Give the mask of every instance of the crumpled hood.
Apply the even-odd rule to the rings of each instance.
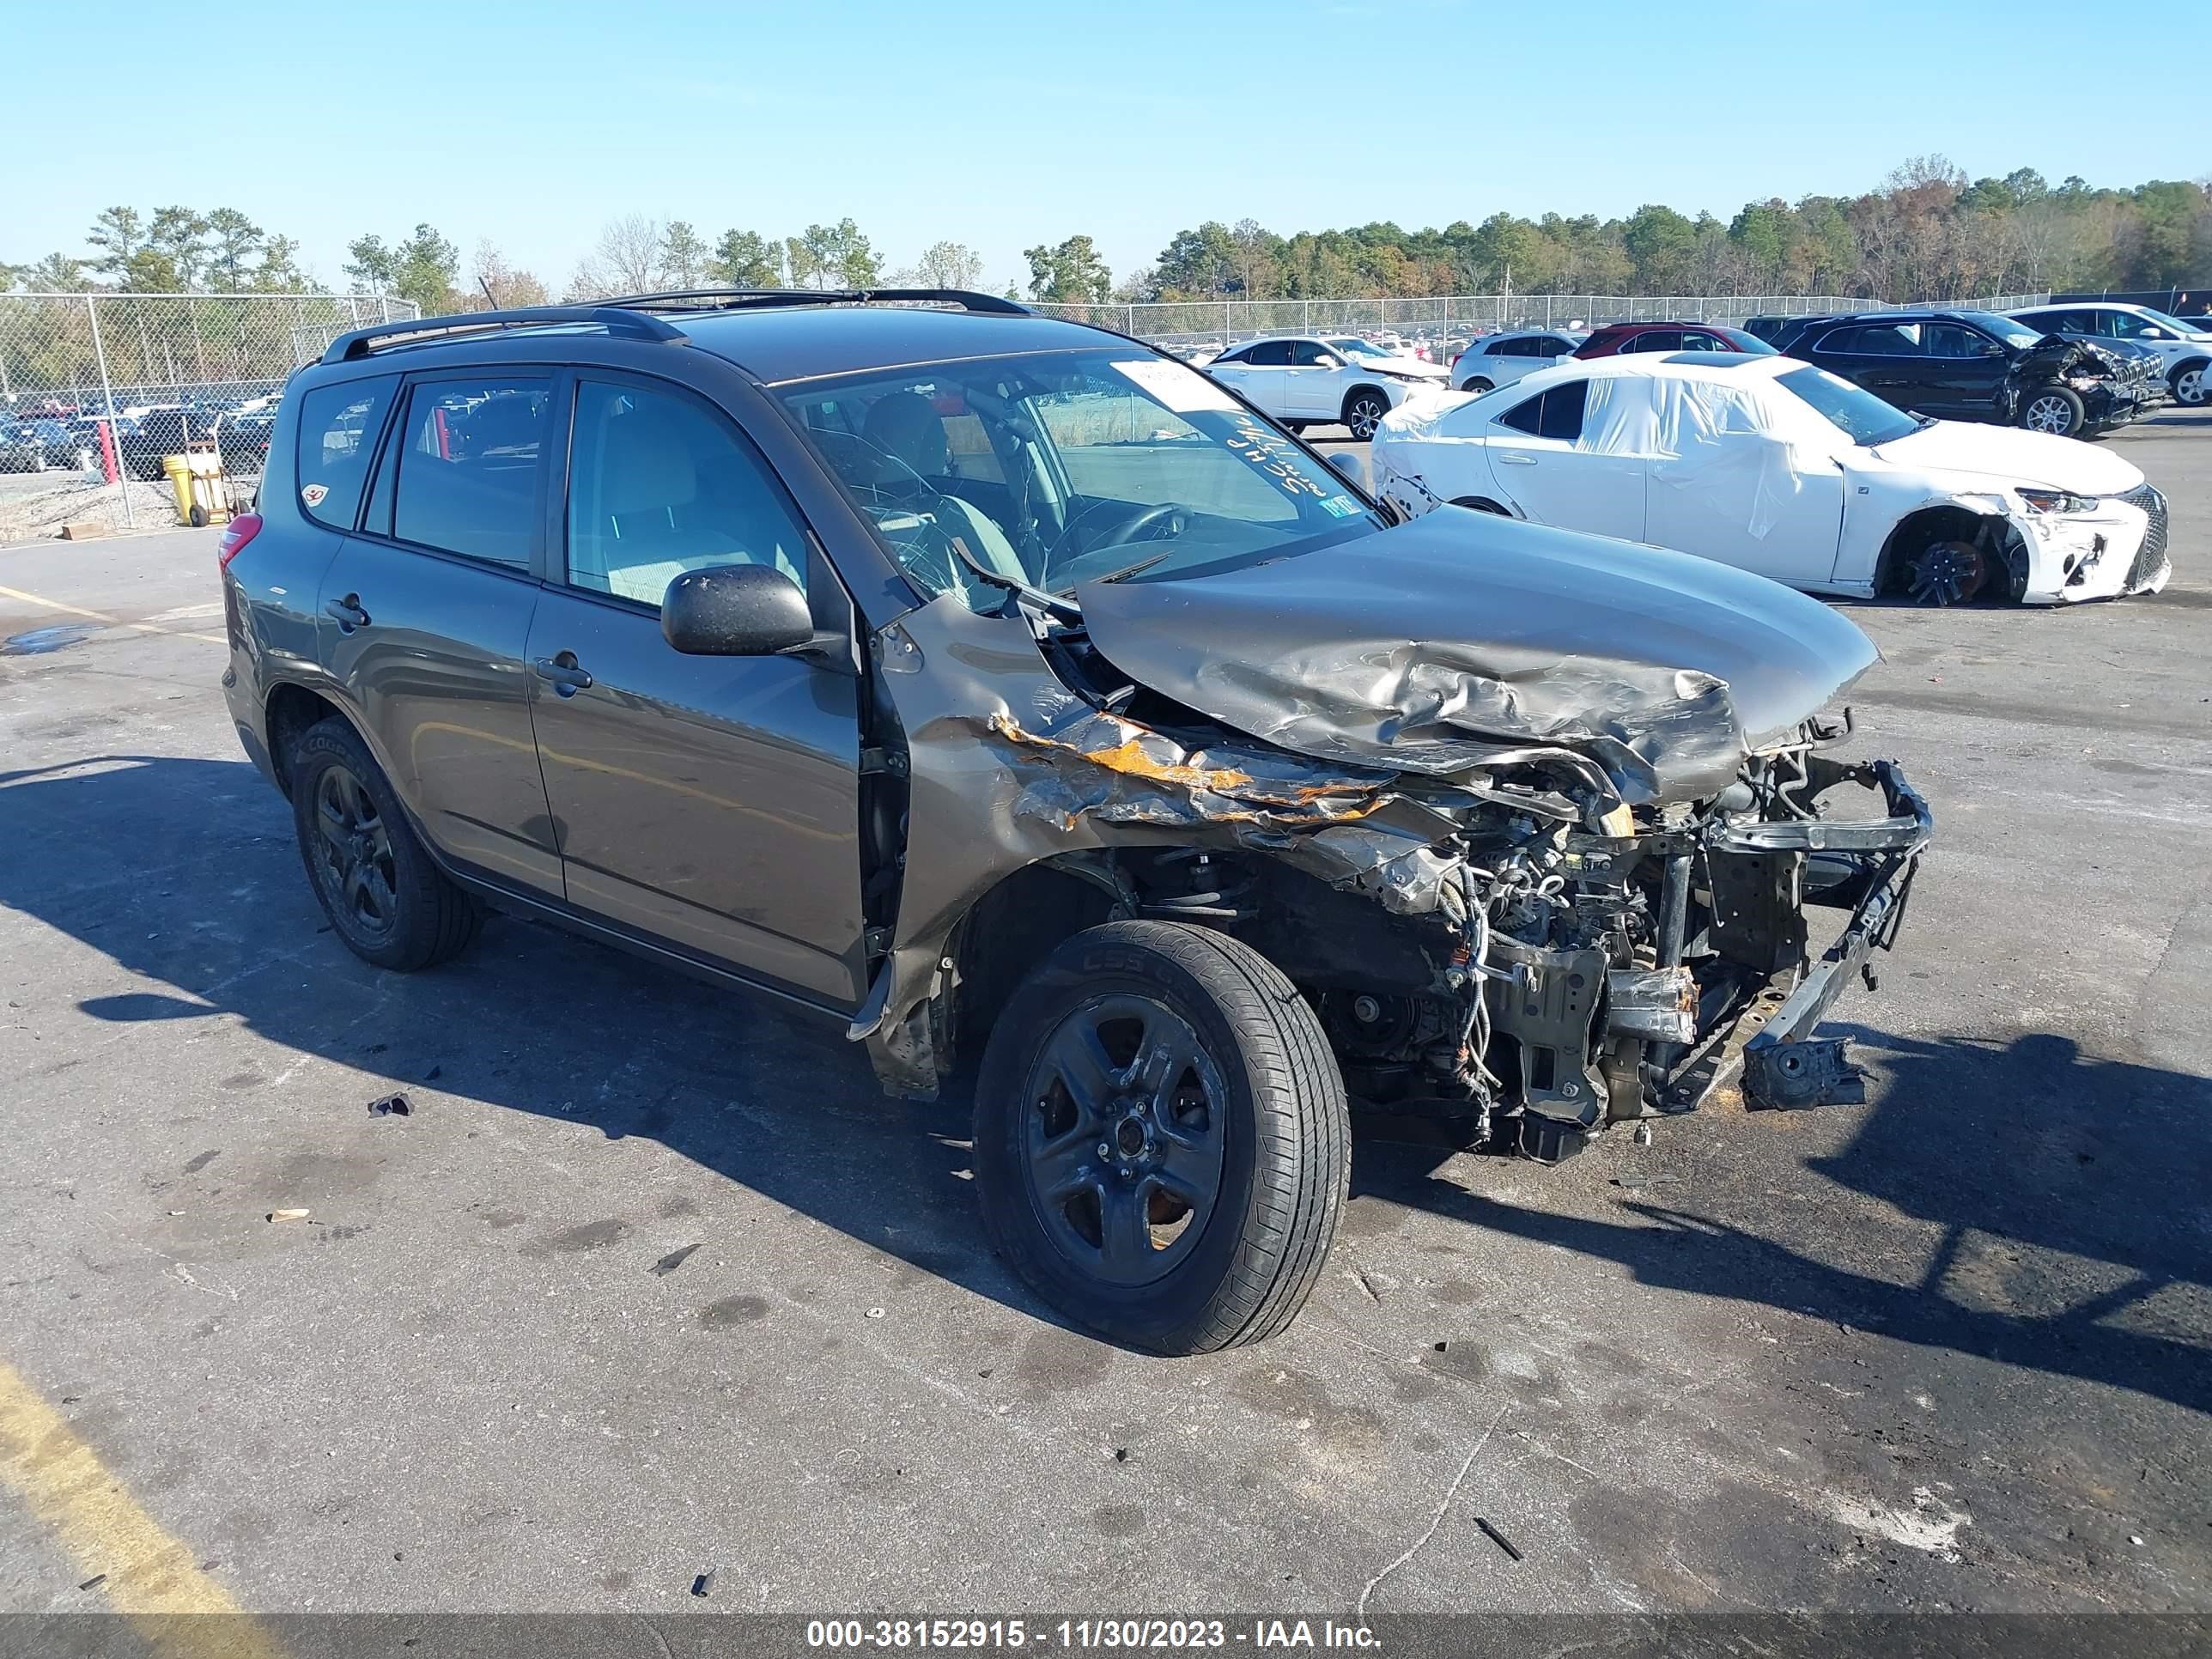
[[[1985,423],[1939,420],[1924,428],[1873,447],[1878,459],[1917,470],[1942,470],[1974,475],[1980,487],[2000,492],[2023,484],[2094,495],[2122,494],[2144,483],[2142,472],[2111,449],[2073,438]]]
[[[1378,358],[1356,356],[1351,359],[1352,368],[1365,367],[1397,374],[1408,375],[1428,379],[1446,379],[1449,372],[1444,366],[1416,357],[1409,354],[1394,355]]]
[[[2114,363],[2086,342],[2055,333],[2046,333],[2037,343],[2026,349],[2012,365],[2014,379],[2045,377],[2071,373],[2098,378],[2112,378]]]
[[[1791,732],[1878,659],[1866,635],[1826,605],[1760,577],[1687,555],[1444,507],[1404,526],[1309,553],[1214,574],[1140,576],[1079,586],[1077,594],[1093,644],[1130,677],[1237,730],[1314,758],[1447,775],[1501,759],[1504,750],[1534,744],[1571,746],[1596,760],[1627,800],[1704,799],[1731,781],[1746,751]]]

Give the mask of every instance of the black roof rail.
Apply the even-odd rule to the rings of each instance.
[[[877,302],[933,303],[951,306],[970,313],[1006,315],[1035,315],[1031,307],[1002,296],[952,289],[916,288],[883,288],[859,289],[757,289],[737,287],[706,287],[627,295],[597,301],[600,307],[649,309],[659,307],[678,308],[690,301],[700,309],[732,309],[866,304]]]
[[[374,342],[396,337],[428,335],[544,325],[593,325],[611,334],[656,342],[680,341],[687,337],[672,325],[637,311],[604,305],[533,307],[459,313],[383,324],[348,332],[335,338],[319,361],[325,364],[356,361],[368,356]]]

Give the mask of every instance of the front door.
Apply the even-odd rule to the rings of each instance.
[[[535,750],[523,672],[526,642],[540,591],[532,565],[542,515],[541,493],[552,380],[540,374],[479,371],[416,380],[398,390],[404,405],[382,455],[361,529],[347,536],[320,582],[318,652],[331,677],[350,694],[368,738],[395,789],[442,854],[511,884],[557,896],[562,884]],[[383,382],[349,382],[309,394],[301,411],[301,500],[322,489],[310,512],[332,507],[350,459],[364,469],[384,414],[362,404]],[[327,479],[309,458],[324,458]]]
[[[1352,380],[1344,372],[1343,360],[1315,340],[1296,340],[1289,343],[1290,364],[1284,373],[1283,413],[1292,418],[1334,420],[1342,413],[1342,392]]]
[[[723,412],[664,383],[608,375],[577,380],[564,538],[526,644],[528,695],[570,903],[577,908],[829,1004],[856,1006],[864,991],[859,826],[859,679],[856,669],[785,657],[699,657],[678,654],[661,635],[659,604],[670,580],[686,569],[738,563],[770,565],[806,591],[819,626],[851,632],[851,605],[757,452]]]
[[[2008,356],[2000,343],[1961,323],[1932,319],[1922,328],[1925,349],[1923,402],[1917,406],[1927,414],[1987,420],[2004,411],[2004,389],[2010,366]]]

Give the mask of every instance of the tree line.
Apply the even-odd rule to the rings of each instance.
[[[2033,168],[1975,180],[1940,155],[1908,160],[1874,190],[1853,198],[1815,196],[1748,203],[1729,221],[1650,204],[1624,218],[1495,214],[1482,221],[1409,232],[1391,222],[1281,236],[1249,218],[1230,226],[1214,221],[1176,233],[1151,269],[1125,279],[1116,297],[1157,300],[1376,297],[1500,292],[1662,295],[1837,294],[1889,301],[1950,300],[2008,292],[2160,289],[2212,281],[2212,199],[2203,183],[2155,181],[2129,188],[2093,188],[2075,176],[2053,187]]]
[[[989,284],[1009,297],[1070,302],[1419,296],[1498,292],[1644,295],[1838,294],[1888,300],[1953,300],[2002,292],[2167,288],[2212,281],[2212,198],[2203,183],[2155,181],[2124,188],[2093,187],[2076,176],[2053,186],[2032,168],[1975,179],[1940,155],[1911,158],[1863,195],[1749,202],[1729,220],[1650,204],[1624,217],[1496,215],[1412,231],[1390,222],[1280,234],[1249,218],[1178,230],[1151,264],[1116,278],[1087,234],[1025,249],[1026,277]],[[394,240],[368,234],[349,243],[342,273],[352,291],[410,301],[426,313],[598,299],[617,294],[723,285],[763,289],[983,288],[984,261],[970,246],[950,239],[932,243],[912,264],[892,269],[850,216],[781,235],[734,226],[712,237],[689,222],[631,215],[607,223],[563,283],[550,282],[481,240],[465,266],[459,246],[428,223]],[[96,216],[82,253],[54,253],[26,266],[0,266],[0,280],[21,289],[191,293],[301,292],[316,285],[301,267],[295,240],[264,230],[239,209],[113,207]]]

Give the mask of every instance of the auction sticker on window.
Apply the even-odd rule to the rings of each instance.
[[[301,495],[302,501],[310,508],[319,507],[326,498],[329,493],[328,487],[321,483],[309,483],[301,488]]]
[[[1238,406],[1223,389],[1192,368],[1159,360],[1116,361],[1110,366],[1172,411],[1179,413],[1233,410]]]

